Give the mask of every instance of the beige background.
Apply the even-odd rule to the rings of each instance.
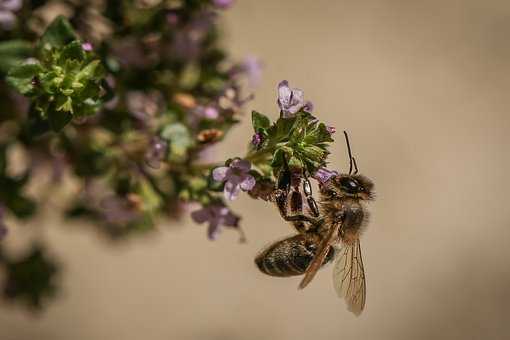
[[[228,44],[236,56],[255,54],[266,61],[265,75],[255,101],[248,106],[276,116],[275,86],[282,78],[305,90],[306,97],[314,101],[318,117],[340,129],[349,129],[361,171],[375,181],[378,196],[370,208],[374,216],[362,242],[368,279],[368,308],[359,319],[349,313],[333,291],[330,267],[322,271],[310,288],[297,292],[298,279],[275,279],[261,275],[253,265],[253,257],[263,245],[290,232],[272,207],[244,197],[233,205],[243,216],[249,244],[239,245],[236,232],[226,231],[216,243],[206,241],[204,227],[188,223],[178,228],[161,224],[159,233],[115,247],[98,239],[93,232],[49,221],[39,228],[65,266],[64,293],[40,316],[29,315],[21,309],[0,304],[0,339],[99,339],[408,339],[507,339],[510,335],[510,209],[506,198],[508,194],[510,106],[510,7],[507,1],[289,1],[240,1],[225,17]],[[250,132],[247,118],[220,152],[222,157],[241,155]],[[342,142],[333,146],[332,167],[345,170],[347,156]],[[7,242],[20,243],[29,233],[29,227],[20,227]]]

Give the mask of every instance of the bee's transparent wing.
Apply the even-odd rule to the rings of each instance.
[[[341,249],[337,249],[338,255],[333,271],[333,283],[338,296],[345,299],[349,310],[356,315],[360,315],[364,308],[366,300],[366,282],[360,244],[359,240],[357,240],[351,244],[343,244]]]

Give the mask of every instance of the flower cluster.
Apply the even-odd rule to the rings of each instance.
[[[29,304],[38,307],[44,295],[49,295],[50,279],[56,271],[41,247],[24,261],[2,255],[3,243],[8,240],[16,220],[29,218],[44,210],[46,198],[59,188],[59,181],[70,180],[78,192],[65,202],[64,216],[85,219],[98,233],[116,241],[154,230],[163,216],[172,221],[197,204],[203,207],[191,215],[199,223],[209,223],[208,236],[213,239],[224,225],[240,231],[239,217],[228,209],[220,192],[225,190],[232,199],[241,190],[249,190],[255,184],[244,162],[231,161],[232,170],[216,171],[216,178],[228,184],[226,189],[210,175],[218,163],[210,163],[213,146],[225,139],[232,127],[239,122],[243,108],[252,96],[240,87],[242,83],[255,84],[260,80],[261,63],[252,56],[241,62],[233,62],[219,43],[218,17],[236,2],[229,0],[157,1],[124,1],[120,7],[115,1],[0,1],[0,166],[0,261],[0,266],[6,269],[7,281],[4,285],[4,296],[13,300],[29,300]],[[30,277],[20,276],[12,271],[32,266],[44,287],[30,285]],[[53,182],[46,188],[30,189],[32,184],[44,182],[45,177]],[[12,153],[24,154],[22,164],[12,165]]]
[[[6,254],[3,245],[11,232],[14,220],[30,218],[45,208],[46,198],[54,193],[63,179],[71,181],[76,191],[65,203],[64,217],[86,219],[101,235],[117,240],[155,230],[163,216],[170,222],[189,210],[196,224],[207,226],[207,236],[216,239],[224,227],[236,230],[244,241],[240,216],[229,209],[228,203],[245,192],[255,199],[270,200],[276,184],[284,174],[290,173],[292,178],[309,177],[324,183],[336,173],[326,169],[328,151],[335,130],[314,116],[312,103],[306,100],[302,90],[290,87],[288,81],[282,81],[277,87],[277,103],[280,111],[276,121],[254,110],[251,115],[253,130],[245,155],[220,162],[211,162],[211,151],[216,144],[222,142],[242,117],[243,108],[252,97],[241,88],[241,83],[256,84],[260,80],[261,68],[259,60],[251,56],[243,62],[233,62],[219,45],[218,15],[233,5],[233,0],[156,1],[125,1],[121,7],[113,1],[0,1],[0,203],[0,266],[5,269],[4,297],[37,308],[56,291],[57,266],[37,243],[28,253],[17,258]],[[31,184],[44,182],[43,178],[51,178],[50,186],[31,190]],[[12,155],[18,153],[25,155],[23,164],[14,164]],[[11,19],[14,12],[17,19],[7,25],[5,19]]]
[[[87,45],[79,41],[67,20],[63,17],[58,17],[48,28],[40,40],[35,52],[37,59],[32,58],[10,68],[6,78],[7,83],[20,93],[32,99],[33,108],[29,113],[39,126],[33,128],[45,130],[47,125],[55,131],[60,131],[74,118],[86,117],[96,113],[101,104],[100,96],[103,89],[100,84],[102,80],[103,71],[99,59],[94,59]]]
[[[256,111],[252,111],[252,123],[254,131],[248,152],[244,158],[229,159],[224,166],[217,167],[212,172],[212,179],[219,184],[226,200],[235,200],[241,191],[248,192],[252,198],[267,200],[271,200],[271,193],[275,188],[275,184],[283,173],[290,172],[292,177],[311,176],[321,183],[325,183],[338,172],[326,170],[326,160],[329,153],[327,149],[332,140],[335,129],[322,123],[310,113],[313,107],[312,103],[304,100],[304,94],[302,90],[289,87],[288,81],[284,80],[278,86],[277,103],[280,109],[280,116],[273,124],[268,117]],[[201,223],[208,220],[210,224],[209,231],[214,230],[214,234],[209,235],[216,235],[219,225],[231,226],[229,219],[220,219],[217,207],[210,206],[202,208],[192,216],[197,222]],[[228,214],[226,208],[222,207],[223,214]]]

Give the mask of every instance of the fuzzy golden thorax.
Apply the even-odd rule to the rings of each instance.
[[[374,196],[374,185],[370,179],[362,175],[357,174],[355,175],[341,174],[331,178],[325,183],[320,186],[321,198],[322,201],[328,201],[337,200],[343,198],[350,198],[367,201],[373,200]]]

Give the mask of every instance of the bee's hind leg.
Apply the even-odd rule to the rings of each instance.
[[[314,217],[319,217],[320,215],[319,208],[317,203],[313,196],[312,187],[307,175],[304,173],[303,189],[307,202],[309,208]]]
[[[273,193],[272,199],[276,204],[279,210],[280,214],[284,220],[292,223],[297,231],[301,233],[305,232],[317,225],[317,221],[315,218],[307,216],[303,214],[303,200],[299,188],[302,179],[298,176],[294,176],[290,170],[286,159],[284,159],[285,164],[278,177],[277,187]],[[311,194],[307,196],[308,204],[311,205],[308,198]],[[304,180],[308,181],[306,176]],[[291,213],[289,215],[289,207]]]
[[[287,192],[281,189],[276,189],[273,194],[273,199],[277,206],[281,216],[285,221],[292,222],[296,230],[301,233],[305,232],[314,227],[319,223],[315,218],[302,214],[302,211],[293,211],[293,215],[289,215],[288,210],[288,196]]]

